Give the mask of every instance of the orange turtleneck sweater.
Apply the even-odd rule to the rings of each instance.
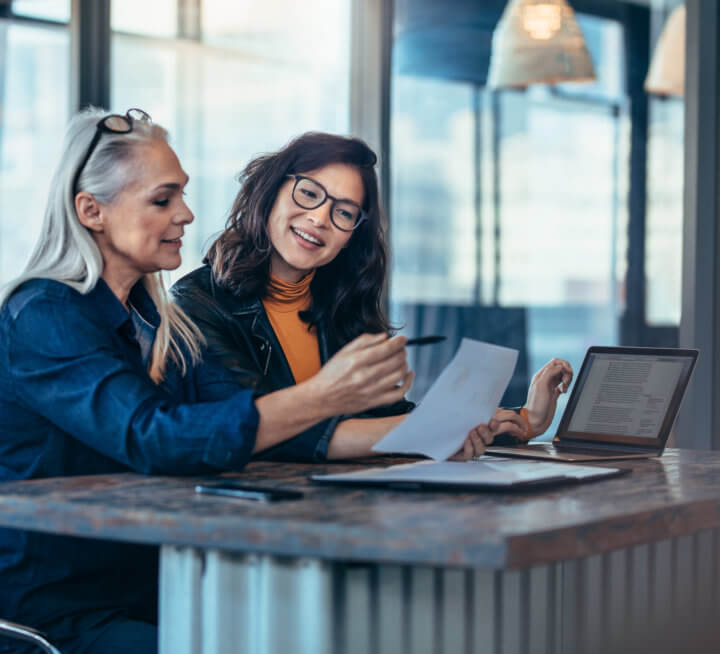
[[[310,286],[314,271],[297,283],[286,282],[272,275],[268,287],[268,295],[263,300],[264,308],[292,371],[296,383],[300,383],[317,373],[321,367],[321,363],[317,335],[314,328],[309,330],[308,324],[300,319],[299,313],[309,308],[312,301]]]

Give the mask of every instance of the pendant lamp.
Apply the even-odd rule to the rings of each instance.
[[[686,12],[685,5],[681,4],[672,11],[664,27],[656,45],[644,86],[646,92],[664,95],[675,95],[680,96],[684,95],[685,73]]]
[[[572,9],[565,0],[509,0],[493,35],[492,50],[487,84],[492,87],[524,87],[536,83],[552,84],[567,81],[591,81],[595,79],[595,71],[582,34]]]

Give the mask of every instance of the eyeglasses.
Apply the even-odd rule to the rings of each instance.
[[[133,121],[140,121],[148,123],[152,122],[151,116],[139,108],[132,108],[127,111],[125,115],[113,114],[104,117],[97,123],[95,134],[89,146],[86,154],[76,172],[73,181],[73,193],[77,193],[77,186],[80,176],[96,147],[102,134],[106,132],[110,133],[121,134],[130,133],[133,129]]]
[[[368,216],[358,204],[350,200],[339,199],[331,196],[320,183],[306,176],[290,174],[286,176],[295,179],[292,191],[292,198],[299,207],[306,209],[315,209],[324,204],[327,200],[331,200],[330,213],[330,219],[334,226],[342,231],[349,232],[355,230]]]

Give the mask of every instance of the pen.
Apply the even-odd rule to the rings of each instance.
[[[407,340],[406,346],[434,344],[444,341],[446,338],[445,336],[437,335],[414,338]]]

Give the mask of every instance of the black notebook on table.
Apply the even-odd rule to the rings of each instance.
[[[371,468],[336,474],[312,475],[311,479],[319,483],[364,486],[378,486],[402,489],[435,490],[506,490],[532,488],[564,483],[579,483],[612,477],[629,472],[629,470],[606,467],[550,463],[538,461],[524,461],[485,456],[468,462],[436,461],[426,461],[382,467]]]

